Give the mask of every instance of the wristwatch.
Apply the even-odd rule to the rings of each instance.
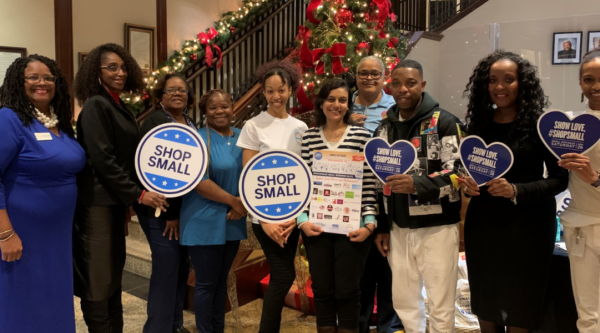
[[[600,187],[600,172],[597,172],[599,177],[598,178],[595,182],[591,184],[593,186],[597,188]]]

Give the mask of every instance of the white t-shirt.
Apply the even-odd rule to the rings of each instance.
[[[308,128],[305,123],[291,116],[284,119],[277,118],[272,116],[267,112],[261,112],[260,114],[246,122],[242,129],[240,136],[237,142],[237,146],[241,148],[253,150],[261,152],[270,149],[284,149],[289,150],[301,157],[301,151],[302,137],[304,133]],[[258,220],[253,217],[253,223],[258,224]]]

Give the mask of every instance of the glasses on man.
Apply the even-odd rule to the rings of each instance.
[[[120,70],[124,73],[128,73],[128,68],[125,66],[111,65],[107,65],[109,66],[101,66],[100,68],[102,69],[106,69],[112,73],[118,73],[119,69]]]
[[[361,71],[359,72],[358,73],[358,77],[361,79],[366,80],[370,77],[374,80],[381,78],[382,74],[382,72],[378,71]]]
[[[165,93],[169,95],[174,95],[172,94],[178,93],[182,95],[183,95],[187,94],[188,90],[184,88],[169,88],[165,90]]]
[[[25,77],[25,79],[28,83],[35,84],[39,83],[43,80],[47,83],[54,83],[56,82],[56,78],[55,76],[47,75],[43,76],[35,75],[30,75],[32,76]]]

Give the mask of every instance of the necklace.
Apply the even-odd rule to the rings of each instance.
[[[234,133],[233,132],[230,127],[229,130],[231,134],[227,135],[227,144],[230,145],[231,145],[231,144],[230,140]],[[217,131],[213,129],[213,130],[223,138],[224,138],[226,137]]]
[[[52,106],[49,107],[50,113],[50,117],[47,116],[36,108],[33,109],[35,109],[36,117],[45,127],[49,129],[55,127],[56,127],[59,122]]]

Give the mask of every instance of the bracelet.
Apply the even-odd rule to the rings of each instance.
[[[370,232],[370,235],[373,235],[373,230],[372,232],[370,228],[369,228],[365,225],[362,227],[365,228]]]
[[[146,190],[143,190],[141,195],[139,199],[138,198],[138,203],[141,204],[142,204],[142,202],[144,195],[146,192]]]
[[[517,193],[516,185],[512,183],[510,185],[512,186],[513,192],[513,196],[510,200],[512,201],[514,205],[517,205],[517,199],[516,201]]]
[[[0,242],[4,242],[9,240],[11,238],[17,233],[13,231],[14,232],[5,238],[1,239],[0,238]]]
[[[9,229],[9,230],[2,232],[0,232],[0,235],[2,235],[10,232],[14,230],[13,229]]]

